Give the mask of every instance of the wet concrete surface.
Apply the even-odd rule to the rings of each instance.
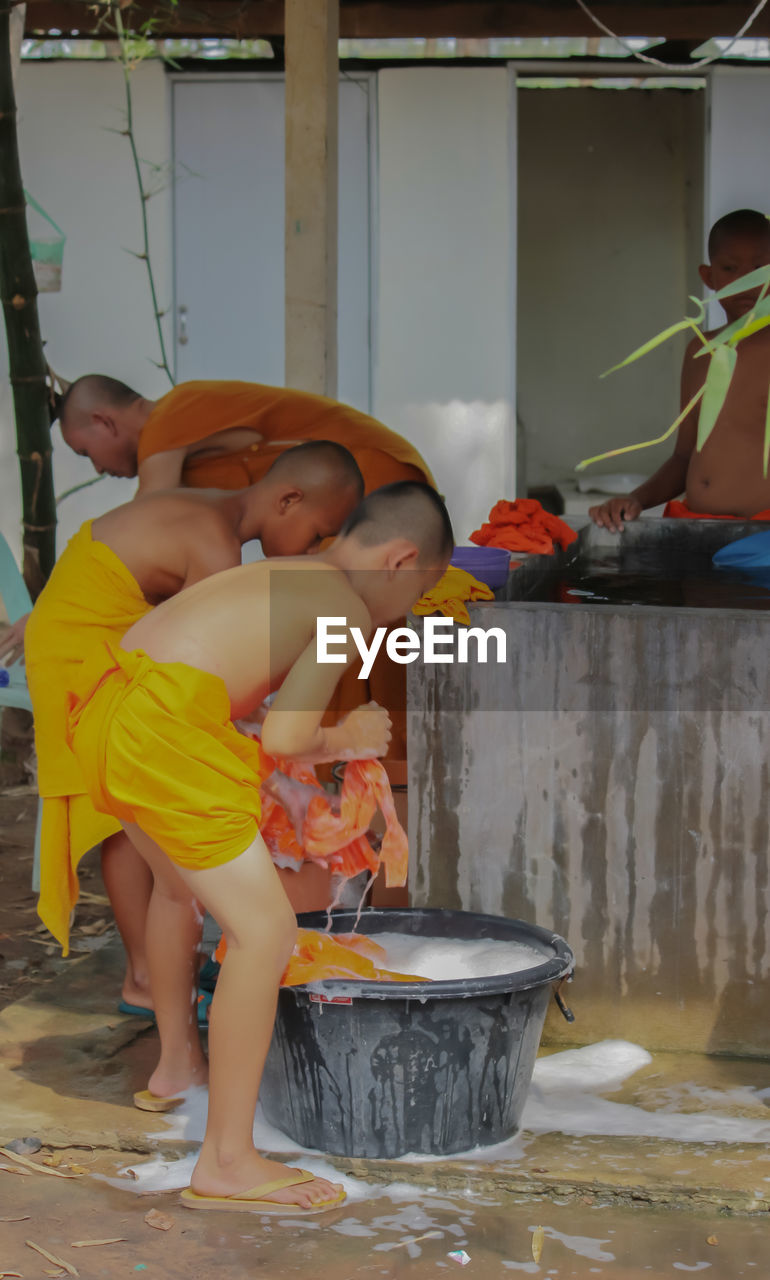
[[[84,1278],[162,1277],[198,1280],[309,1275],[315,1280],[423,1277],[458,1270],[487,1279],[515,1274],[619,1280],[703,1271],[716,1280],[766,1275],[770,1268],[770,1160],[763,1142],[705,1140],[687,1129],[718,1117],[759,1134],[770,1119],[764,1093],[770,1081],[767,1062],[661,1053],[621,1085],[564,1102],[549,1096],[553,1128],[521,1134],[510,1146],[481,1158],[421,1162],[327,1161],[346,1182],[350,1200],[331,1214],[302,1221],[245,1213],[192,1213],[180,1204],[177,1190],[143,1193],[141,1172],[152,1160],[188,1160],[197,1147],[159,1117],[137,1112],[130,1103],[133,1090],[144,1085],[157,1053],[154,1027],[116,1012],[123,957],[116,939],[63,963],[33,942],[34,921],[11,910],[6,928],[22,919],[26,950],[15,936],[6,940],[30,959],[26,980],[6,987],[7,1006],[0,1014],[0,1143],[32,1134],[43,1144],[28,1171],[0,1154],[0,1275],[16,1272],[24,1278],[76,1273]],[[29,1247],[28,1240],[67,1264],[69,1272]],[[153,1227],[144,1219],[155,1209],[169,1229]],[[540,1261],[532,1257],[537,1228],[543,1228]],[[471,1258],[465,1266],[449,1255],[462,1250]],[[73,1249],[76,1241],[118,1241]],[[633,1132],[593,1131],[622,1128],[622,1119]],[[25,904],[20,890],[11,904]]]
[[[763,1144],[687,1141],[603,1134],[523,1133],[503,1159],[415,1162],[331,1161],[350,1187],[350,1202],[329,1214],[302,1221],[246,1213],[196,1214],[180,1205],[177,1190],[143,1195],[128,1172],[160,1153],[170,1162],[190,1155],[196,1145],[165,1134],[166,1118],[142,1114],[131,1107],[131,1092],[144,1084],[156,1052],[155,1029],[114,1011],[123,955],[113,942],[0,1013],[0,1139],[33,1134],[44,1144],[32,1162],[53,1158],[58,1173],[0,1172],[0,1270],[31,1278],[53,1274],[57,1267],[25,1243],[31,1240],[87,1277],[160,1276],[174,1278],[313,1275],[314,1280],[344,1280],[348,1277],[424,1277],[445,1271],[493,1278],[519,1273],[555,1277],[647,1277],[706,1270],[715,1280],[766,1274],[770,1264],[770,1161]],[[607,1098],[655,1114],[686,1105],[694,1117],[718,1103],[721,1115],[760,1121],[770,1113],[758,1091],[768,1082],[766,1063],[660,1055]],[[153,1208],[173,1222],[166,1232],[150,1226],[144,1216]],[[541,1261],[533,1260],[534,1231],[544,1228]],[[72,1248],[74,1241],[108,1239],[119,1243]],[[471,1257],[466,1267],[448,1255],[460,1249]],[[118,1187],[104,1180],[119,1175]]]

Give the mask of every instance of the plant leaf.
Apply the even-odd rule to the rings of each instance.
[[[762,318],[770,316],[770,297],[758,300],[752,310],[725,327],[711,337],[700,351],[696,352],[696,358],[701,358],[706,352],[710,353],[719,346],[727,343],[734,345],[751,331],[746,328],[756,318]]]
[[[767,284],[770,273],[770,264],[756,269],[737,279],[711,295],[714,299],[720,299],[742,293]]]
[[[593,464],[622,454],[653,446],[664,442],[676,431],[704,394],[705,383],[696,392],[671,425],[662,435],[653,439],[611,450],[580,462],[574,467],[575,471],[581,471]]]
[[[697,320],[690,318],[685,318],[659,333],[639,347],[623,360],[600,375],[603,378],[640,358],[676,334],[689,328],[698,333]]]
[[[713,352],[704,384],[704,392],[699,415],[696,450],[701,451],[713,429],[724,403],[731,381],[737,358],[737,352],[733,346],[721,345]]]

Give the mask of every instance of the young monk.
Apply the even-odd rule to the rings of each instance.
[[[763,449],[770,368],[770,328],[765,328],[739,342],[737,360],[728,394],[713,431],[700,452],[696,451],[699,405],[681,422],[673,455],[657,472],[629,495],[613,498],[588,510],[593,522],[615,532],[622,530],[624,521],[636,519],[643,510],[669,502],[665,515],[770,519],[770,476],[763,475]],[[770,220],[755,210],[737,210],[716,221],[710,233],[708,244],[709,264],[699,267],[701,278],[709,289],[718,290],[747,273],[770,263]],[[703,346],[697,337],[690,342],[684,356],[681,383],[681,405],[683,409],[705,380],[709,358],[696,356]],[[719,300],[729,324],[750,312],[759,294],[758,289]],[[687,502],[672,502],[684,491]]]
[[[258,537],[266,554],[294,556],[316,549],[321,541],[336,532],[362,496],[363,481],[351,454],[335,443],[319,442],[295,448],[281,457],[262,481],[237,493],[210,492],[155,494],[127,504],[83,526],[64,551],[28,620],[25,639],[27,676],[34,709],[39,788],[43,801],[39,915],[67,953],[70,914],[78,896],[77,865],[88,849],[102,843],[102,875],[128,955],[122,993],[124,1011],[152,1008],[144,944],[144,926],[152,885],[151,876],[114,818],[96,812],[88,797],[79,767],[66,742],[66,706],[82,661],[106,639],[116,640],[154,605],[211,574],[240,564],[242,544]]]
[[[430,488],[408,482],[384,488],[364,499],[329,550],[308,560],[267,561],[240,567],[202,581],[144,616],[103,656],[86,665],[71,719],[72,744],[96,807],[120,820],[157,877],[148,922],[148,960],[161,1042],[161,1056],[147,1089],[162,1108],[190,1084],[205,1079],[206,1065],[190,1015],[195,964],[182,910],[192,897],[200,901],[221,925],[228,945],[211,1010],[209,1114],[205,1140],[184,1201],[189,1207],[308,1211],[340,1203],[340,1191],[327,1183],[263,1159],[252,1145],[252,1125],[260,1080],[271,1037],[279,983],[296,939],[296,922],[258,829],[260,752],[257,745],[236,732],[231,719],[247,714],[278,690],[263,725],[262,745],[269,754],[315,762],[383,756],[390,738],[388,713],[374,704],[356,708],[338,725],[322,729],[321,717],[342,671],[355,657],[349,627],[359,627],[364,635],[405,613],[443,574],[453,547],[451,526],[444,504]],[[328,616],[347,620],[342,664],[316,661],[317,619]]]

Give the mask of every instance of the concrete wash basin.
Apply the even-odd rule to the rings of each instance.
[[[770,889],[768,806],[770,802],[770,594],[708,576],[712,552],[728,541],[768,527],[739,522],[646,520],[615,537],[590,525],[566,554],[529,558],[488,605],[470,605],[471,625],[503,627],[507,638],[507,663],[408,666],[409,827],[412,905],[504,914],[536,923],[568,938],[576,959],[576,982],[569,998],[577,1017],[573,1031],[553,1020],[551,1030],[563,1042],[622,1036],[650,1048],[770,1055],[768,912]],[[692,566],[692,576],[664,597],[679,603],[620,604],[580,595],[565,604],[564,574],[578,580],[596,556],[616,558],[619,579],[640,556],[658,561],[661,580],[677,565]]]

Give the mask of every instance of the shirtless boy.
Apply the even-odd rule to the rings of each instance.
[[[320,664],[315,656],[318,617],[341,617],[364,634],[405,614],[445,571],[454,542],[442,500],[427,486],[406,482],[375,491],[357,508],[330,549],[312,559],[269,561],[239,567],[206,579],[144,615],[91,671],[84,666],[81,694],[70,719],[72,742],[95,805],[117,817],[153,870],[161,892],[154,894],[148,922],[148,957],[162,1050],[147,1091],[161,1104],[206,1076],[206,1063],[189,1014],[194,977],[193,957],[174,908],[191,896],[202,903],[222,928],[228,944],[211,1010],[209,1114],[205,1139],[183,1203],[194,1208],[241,1208],[305,1211],[340,1203],[339,1188],[263,1159],[253,1146],[252,1125],[260,1080],[271,1037],[279,983],[296,939],[296,922],[258,829],[259,758],[257,745],[236,732],[230,721],[254,711],[272,691],[278,690],[264,723],[262,742],[267,753],[314,762],[385,755],[389,737],[388,713],[374,704],[356,708],[336,726],[321,728],[322,715],[345,666],[356,658],[349,630],[344,664]]]
[[[34,708],[40,794],[43,798],[40,916],[67,952],[70,913],[77,899],[77,865],[88,849],[102,843],[102,873],[128,957],[122,994],[124,1006],[151,1008],[143,930],[152,888],[151,875],[114,819],[96,813],[87,796],[79,766],[66,745],[67,704],[82,662],[105,639],[117,640],[154,605],[213,573],[241,564],[241,544],[259,538],[266,554],[295,556],[316,549],[323,539],[336,533],[362,496],[363,481],[351,454],[339,445],[320,441],[286,452],[259,483],[238,492],[184,491],[152,495],[129,503],[83,526],[62,555],[27,622],[25,641],[27,675]]]
[[[687,505],[677,504],[675,514],[727,516],[748,519],[770,509],[770,476],[763,475],[763,448],[770,367],[770,328],[763,329],[740,342],[730,388],[714,429],[700,452],[695,451],[699,405],[681,422],[673,455],[650,478],[626,497],[615,497],[588,510],[594,523],[618,533],[625,522],[636,519],[643,510],[666,503],[685,493]],[[749,272],[770,263],[770,220],[755,210],[737,210],[718,220],[711,229],[708,245],[709,263],[698,268],[704,284],[716,291]],[[707,377],[708,357],[695,358],[702,345],[697,337],[690,342],[684,356],[681,381],[681,408],[688,403]],[[719,300],[729,324],[747,314],[758,297],[759,289]]]

